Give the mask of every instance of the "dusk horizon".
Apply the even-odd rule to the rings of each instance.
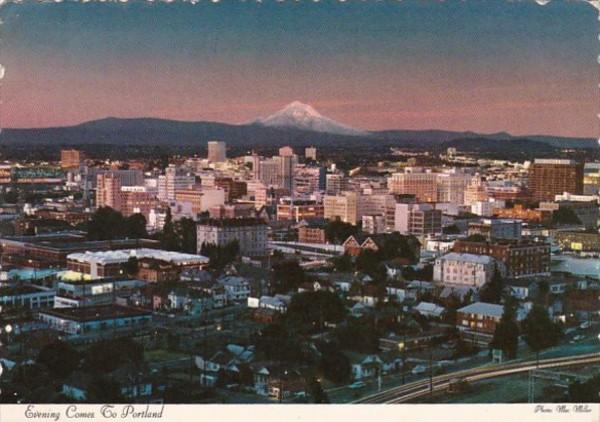
[[[2,128],[37,128],[70,126],[110,116],[120,118],[148,117],[184,121],[207,121],[239,125],[274,112],[295,99],[311,105],[328,118],[365,130],[439,130],[493,133],[506,131],[517,136],[540,134],[588,138],[597,136],[596,62],[594,57],[596,20],[593,9],[585,4],[556,1],[543,7],[529,1],[512,4],[461,2],[430,3],[415,2],[364,4],[359,2],[299,4],[290,3],[148,4],[134,1],[126,4],[55,4],[36,7],[28,3],[4,7],[5,45],[0,60],[7,72],[2,82],[3,97]]]

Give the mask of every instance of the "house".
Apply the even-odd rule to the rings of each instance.
[[[457,310],[457,325],[459,329],[467,329],[492,334],[495,332],[496,324],[500,321],[504,310],[502,305],[493,304],[482,302],[476,302]]]
[[[358,318],[362,317],[364,315],[368,312],[368,310],[367,306],[362,303],[359,302],[352,306],[350,310],[351,317],[352,316]]]
[[[295,370],[286,370],[281,373],[269,378],[268,383],[268,396],[278,400],[283,400],[295,397],[301,397],[306,395],[306,380],[300,372]]]
[[[430,318],[441,318],[441,317],[445,311],[445,308],[434,303],[426,302],[420,302],[417,306],[413,308],[413,310],[423,316]]]
[[[357,256],[361,253],[366,250],[370,250],[376,252],[382,247],[381,243],[382,235],[373,235],[367,236],[362,234],[350,235],[342,244],[344,249],[344,253],[351,256]]]
[[[476,289],[471,286],[445,286],[440,293],[439,297],[446,305],[450,301],[452,297],[457,298],[460,302],[464,302],[469,295],[473,296],[476,291]]]
[[[170,291],[168,295],[168,301],[171,309],[174,310],[187,312],[196,315],[206,311],[212,308],[212,296],[203,291],[181,287],[179,287]]]
[[[243,302],[247,301],[248,297],[250,296],[251,290],[250,282],[246,278],[232,275],[228,275],[217,280],[218,284],[222,285],[224,287],[227,297],[228,302]]]
[[[133,402],[146,401],[152,397],[153,391],[153,382],[146,372],[129,366],[117,369],[107,376],[117,382],[120,388],[121,395],[129,401]],[[61,390],[62,394],[75,401],[84,401],[88,399],[89,386],[93,382],[94,377],[87,373],[77,371],[73,373],[63,382]]]
[[[345,351],[343,352],[348,358],[351,365],[352,376],[354,380],[359,380],[378,376],[384,372],[382,372],[383,366],[383,360],[376,354],[367,354]]]
[[[407,291],[403,283],[395,282],[386,284],[386,293],[388,297],[392,298],[399,303],[403,303],[407,295]]]
[[[528,278],[522,278],[520,279],[514,279],[506,280],[505,283],[506,287],[512,296],[520,300],[526,300],[535,297],[538,293],[539,289],[536,281]]]
[[[307,292],[314,292],[318,291],[322,289],[322,287],[321,283],[317,281],[312,281],[314,282],[305,282],[301,284],[298,288],[298,293]]]
[[[385,374],[393,373],[402,370],[403,364],[403,360],[400,352],[397,348],[396,350],[390,350],[379,353],[378,357],[379,356],[382,362],[382,373]]]
[[[195,365],[201,372],[200,378],[203,386],[214,386],[220,375],[223,371],[232,375],[239,375],[241,365],[250,363],[254,357],[254,346],[247,347],[235,344],[229,344],[224,348],[216,351],[198,355],[195,358]],[[208,356],[205,360],[204,355]]]

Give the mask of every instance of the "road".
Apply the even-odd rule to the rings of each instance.
[[[433,377],[431,386],[429,379],[422,380],[406,384],[402,386],[393,388],[361,398],[352,403],[367,404],[381,403],[390,404],[407,402],[427,395],[433,393],[447,390],[450,384],[450,380],[460,378],[470,383],[486,379],[524,372],[535,369],[551,368],[571,366],[600,362],[600,353],[594,353],[573,357],[566,357],[546,359],[540,360],[538,367],[535,361],[530,361],[497,365],[484,368],[477,368],[459,371]]]

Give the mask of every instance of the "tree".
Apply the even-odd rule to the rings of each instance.
[[[106,340],[98,342],[89,347],[84,353],[83,369],[94,374],[111,372],[120,367],[127,364],[132,364],[137,365],[142,363],[144,359],[144,353],[142,345],[129,338],[116,339]]]
[[[387,273],[383,264],[380,254],[370,249],[367,249],[362,251],[359,255],[356,260],[356,269],[367,274],[375,280],[382,281],[386,280]]]
[[[516,319],[515,300],[507,300],[504,306],[503,314],[495,329],[494,336],[490,345],[493,349],[499,349],[503,351],[509,359],[513,359],[517,356],[519,329]]]
[[[88,386],[87,393],[86,402],[91,403],[120,403],[124,401],[119,383],[112,379],[102,375],[94,377]]]
[[[465,240],[467,241],[474,242],[485,242],[487,241],[486,237],[480,234],[473,234],[468,236],[467,236]]]
[[[334,293],[327,291],[317,291],[315,292],[305,292],[297,294],[293,296],[287,312],[287,318],[302,325],[322,329],[325,322],[339,323],[346,317],[346,308],[340,298]]]
[[[272,277],[274,282],[273,287],[277,293],[285,293],[296,290],[302,283],[306,281],[306,275],[303,269],[295,259],[290,259],[275,263],[272,267],[273,272]]]
[[[197,251],[197,236],[196,225],[195,221],[189,218],[185,217],[177,221],[175,230],[178,238],[179,244],[179,251],[186,253],[195,254]]]
[[[350,361],[347,356],[340,351],[338,345],[327,343],[320,346],[321,357],[318,368],[325,378],[335,383],[343,383],[348,382],[351,378],[352,373]]]
[[[209,268],[218,271],[222,271],[227,265],[235,260],[239,253],[239,244],[237,240],[235,240],[225,245],[220,247],[210,243],[203,243],[201,246],[200,254],[209,258]]]
[[[268,360],[273,360],[291,362],[299,362],[304,360],[304,354],[300,342],[296,333],[292,334],[283,324],[271,324],[263,329],[256,335],[255,342],[257,352]]]
[[[568,398],[568,402],[583,403],[596,403],[600,402],[600,375],[597,375],[584,382],[577,381],[569,385]]]
[[[123,225],[123,233],[125,237],[130,238],[136,239],[143,238],[147,237],[146,224],[147,226],[146,218],[140,213],[136,213],[124,218],[122,225]]]
[[[95,211],[87,225],[87,238],[90,240],[110,240],[124,237],[123,222],[123,217],[121,213],[109,207],[100,207]]]
[[[522,330],[525,341],[532,351],[536,352],[536,359],[539,364],[539,352],[558,343],[562,335],[562,327],[551,320],[546,309],[538,305],[534,305],[530,312],[522,323]]]
[[[500,303],[503,295],[504,287],[504,282],[500,272],[497,265],[494,268],[494,272],[492,277],[490,281],[484,284],[479,293],[480,300],[484,302],[497,304]]]
[[[340,272],[348,272],[352,271],[353,267],[352,259],[349,255],[345,254],[344,255],[338,256],[331,259],[332,264],[333,263],[335,270],[339,271]]]
[[[80,358],[79,352],[69,344],[62,341],[57,341],[43,347],[38,354],[37,362],[47,367],[51,374],[57,378],[62,379],[66,377],[78,367]]]
[[[461,232],[457,225],[455,224],[453,224],[442,228],[443,234],[453,235],[456,234],[460,234]]]
[[[358,228],[354,225],[342,221],[338,219],[331,221],[329,221],[325,227],[325,233],[326,239],[330,242],[334,243],[339,244],[343,243],[347,238],[358,233]]]
[[[175,232],[175,227],[172,218],[170,207],[168,207],[165,218],[165,222],[160,237],[160,244],[162,249],[172,251],[178,251],[179,247],[177,236]]]
[[[314,403],[321,404],[330,402],[326,392],[323,389],[321,384],[319,380],[313,377],[308,384],[308,391],[312,398]]]
[[[562,207],[552,213],[552,223],[555,225],[575,225],[582,224],[581,220],[574,211],[574,210],[570,208]]]
[[[126,263],[123,264],[123,269],[128,276],[134,276],[137,274],[139,267],[139,263],[137,257],[133,256],[131,256]]]

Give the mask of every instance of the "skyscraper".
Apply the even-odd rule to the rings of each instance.
[[[553,201],[555,196],[566,192],[574,194],[583,194],[583,165],[578,163],[573,160],[559,159],[536,159],[529,169],[529,188],[532,194],[533,199],[537,201]]]
[[[226,143],[221,141],[208,141],[208,161],[215,163],[222,162],[226,161]]]

